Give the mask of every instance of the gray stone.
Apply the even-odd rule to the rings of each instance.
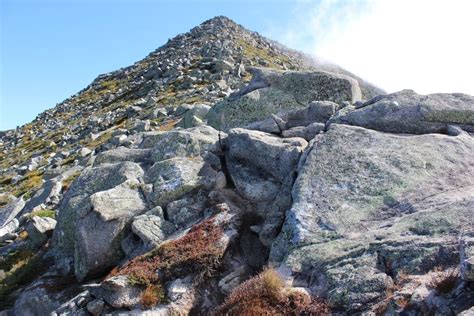
[[[226,159],[229,172],[238,192],[246,198],[252,201],[265,201],[272,200],[279,189],[280,183],[293,171],[297,164],[300,156],[307,144],[304,139],[296,138],[281,138],[265,133],[257,131],[241,129],[237,128],[230,131],[228,136],[225,140],[226,150]]]
[[[209,125],[221,130],[227,130],[234,127],[242,127],[265,118],[273,114],[306,107],[311,101],[332,101],[338,103],[344,101],[349,101],[353,102],[361,98],[361,93],[357,81],[351,78],[341,75],[319,71],[296,72],[292,71],[282,72],[266,69],[254,70],[254,77],[250,84],[235,95],[213,106],[208,115]]]
[[[474,97],[463,94],[440,94],[420,95],[411,90],[404,90],[402,91],[376,98],[368,102],[362,107],[349,112],[343,113],[333,118],[330,122],[355,125],[386,132],[418,134],[435,133],[447,133],[448,125],[457,125],[462,129],[469,132],[474,132]]]
[[[465,281],[471,282],[474,281],[474,231],[470,231],[463,234],[460,239],[460,254],[461,262],[460,266],[461,274],[461,278]]]
[[[0,228],[1,228],[6,225],[12,220],[21,212],[25,205],[25,200],[24,202],[23,197],[17,198],[11,195],[9,195],[6,199],[10,202],[5,206],[0,208]]]
[[[90,155],[92,152],[93,151],[88,148],[84,147],[82,148],[78,151],[78,155],[81,157],[85,157]]]
[[[130,191],[137,191],[138,186],[133,184],[139,182],[143,175],[143,170],[136,164],[129,161],[115,164],[105,164],[92,168],[86,168],[74,182],[64,196],[59,206],[57,227],[54,232],[52,244],[54,248],[56,266],[66,273],[70,270],[74,261],[78,264],[85,260],[94,260],[89,256],[95,254],[95,250],[104,251],[103,244],[108,244],[113,253],[102,253],[101,257],[105,262],[98,261],[97,269],[101,266],[105,268],[116,263],[121,256],[119,235],[126,223],[122,220],[103,221],[99,212],[93,210],[91,196],[95,193],[112,189],[125,182],[131,180],[132,187],[128,187]],[[124,214],[127,220],[131,220],[135,214]],[[77,266],[82,272],[77,275],[84,276],[82,263]],[[84,248],[89,242],[93,243],[91,249]],[[140,202],[135,210],[139,210],[144,205]],[[136,193],[130,192],[132,196],[139,198]],[[124,213],[118,205],[120,214]],[[80,241],[79,238],[86,238]],[[122,188],[120,192],[126,189]]]
[[[148,170],[145,178],[146,182],[153,183],[153,191],[149,198],[155,205],[163,206],[172,201],[178,199],[185,194],[200,187],[201,186],[199,174],[204,165],[204,161],[200,156],[191,158],[178,157],[157,162]]]
[[[27,233],[28,231],[28,236],[34,246],[38,247],[44,244],[52,235],[54,229],[57,223],[55,219],[47,217],[43,217],[33,216],[28,223],[26,227]]]
[[[98,298],[102,299],[115,308],[130,308],[138,305],[140,301],[142,289],[139,288],[130,284],[128,280],[127,276],[114,276],[104,281],[98,286],[90,287],[89,289],[94,296]]]
[[[94,161],[94,166],[97,166],[101,164],[108,163],[114,163],[128,161],[139,163],[146,163],[150,162],[151,150],[149,149],[132,149],[125,147],[121,146],[114,149],[108,150],[101,153],[97,155]]]
[[[184,130],[174,130],[167,132],[156,132],[144,133],[141,148],[152,148],[151,158],[154,162],[176,157],[193,157],[198,156],[207,151],[220,151],[219,140],[219,132],[208,126],[200,126]]]
[[[44,182],[42,186],[35,194],[26,204],[23,210],[22,214],[33,211],[37,207],[43,204],[46,205],[53,206],[58,205],[61,194],[62,187],[62,183],[56,179],[48,180]]]
[[[141,239],[145,246],[145,249],[148,251],[152,249],[157,246],[166,239],[166,237],[173,233],[175,229],[174,225],[163,218],[163,214],[161,209],[161,214],[157,214],[156,212],[148,212],[145,214],[135,217],[132,223],[131,228],[133,232]]]
[[[270,260],[274,262],[282,261],[303,279],[307,277],[305,286],[312,287],[320,293],[327,296],[330,302],[347,311],[361,311],[384,299],[385,289],[390,289],[392,280],[387,276],[396,276],[401,272],[415,274],[424,273],[440,265],[452,265],[458,260],[451,255],[459,246],[454,236],[458,235],[462,226],[472,227],[472,210],[474,206],[474,138],[464,134],[456,137],[434,134],[415,136],[401,136],[378,132],[357,127],[333,124],[327,133],[316,136],[302,162],[292,193],[293,205],[287,212],[281,233],[272,245]]]
[[[13,219],[7,224],[0,228],[0,243],[5,242],[3,241],[10,240],[16,238],[16,234],[15,233],[19,227],[19,222],[17,219]]]
[[[101,299],[97,299],[90,301],[87,305],[87,311],[91,313],[91,314],[95,316],[97,315],[101,315],[103,310],[104,310],[105,304],[105,302]]]
[[[75,274],[78,280],[82,280],[89,274],[93,274],[115,265],[122,256],[121,240],[124,236],[126,232],[126,225],[132,220],[134,216],[142,213],[148,208],[142,196],[137,187],[139,183],[129,180],[120,185],[108,190],[98,192],[91,195],[90,198],[92,209],[87,215],[77,220],[76,225],[75,260]]]

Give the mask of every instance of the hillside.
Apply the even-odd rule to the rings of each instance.
[[[0,134],[0,309],[11,315],[97,315],[110,313],[172,315],[261,315],[398,314],[419,315],[433,313],[451,315],[474,311],[474,270],[474,97],[463,94],[420,95],[408,89],[390,95],[336,65],[326,64],[248,30],[225,17],[218,16],[178,36],[133,65],[98,77],[87,87],[39,116],[31,123]]]

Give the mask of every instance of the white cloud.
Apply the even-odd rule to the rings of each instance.
[[[410,88],[420,93],[449,92],[462,92],[474,95],[474,82],[471,77],[474,72],[474,20],[472,16],[474,9],[474,1],[464,0],[439,1],[435,0],[383,0],[373,1],[323,0],[316,3],[309,1],[300,1],[295,11],[293,22],[286,26],[286,32],[280,32],[277,38],[286,44],[329,60],[372,82],[390,92]]]

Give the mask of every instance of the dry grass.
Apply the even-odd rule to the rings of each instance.
[[[446,294],[452,291],[455,287],[459,280],[459,268],[449,268],[441,272],[439,267],[438,269],[431,273],[431,278],[427,285],[429,287],[435,289],[439,293]]]
[[[165,300],[165,294],[163,289],[161,286],[153,285],[148,285],[144,291],[142,292],[140,300],[140,304],[146,308],[148,308],[152,307]]]
[[[137,257],[128,262],[125,266],[111,271],[108,276],[119,275],[127,275],[130,284],[145,287],[142,294],[145,298],[146,306],[149,307],[163,301],[165,296],[160,294],[162,291],[164,282],[180,277],[197,273],[200,278],[210,276],[220,263],[220,259],[224,254],[225,248],[219,246],[219,242],[223,235],[223,228],[214,223],[214,219],[210,218],[195,226],[185,235],[177,240],[173,240],[162,245],[156,249],[142,256]],[[155,303],[151,297],[158,297]]]
[[[289,315],[330,315],[330,308],[324,301],[318,298],[312,297],[304,293],[286,288],[283,281],[278,272],[273,269],[266,269],[262,273],[238,286],[227,298],[223,304],[216,310],[215,315]]]

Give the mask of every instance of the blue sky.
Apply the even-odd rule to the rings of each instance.
[[[373,82],[390,92],[410,87],[422,93],[438,92],[465,92],[474,94],[471,75],[474,71],[472,57],[474,53],[470,33],[474,28],[471,16],[474,1],[464,0],[441,1],[433,0],[378,0],[282,0],[278,1],[250,0],[243,1],[221,0],[200,1],[120,0],[0,0],[0,46],[0,130],[16,127],[32,120],[38,114],[87,86],[96,76],[131,64],[139,60],[177,34],[185,32],[207,19],[219,15],[225,15],[248,28],[297,49],[324,57]]]

